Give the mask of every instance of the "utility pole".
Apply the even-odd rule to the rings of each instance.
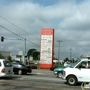
[[[72,49],[70,47],[70,61],[72,58]]]
[[[25,39],[25,56],[26,54],[26,37]]]
[[[60,54],[60,42],[63,42],[59,40],[57,41],[58,43],[58,64],[59,66]]]
[[[24,58],[24,64],[26,65],[27,64],[27,60],[26,57],[27,59],[26,52],[26,38],[24,39],[25,41],[25,47]]]

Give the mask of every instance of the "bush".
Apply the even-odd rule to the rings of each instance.
[[[57,68],[57,66],[54,66],[49,69],[52,71],[54,71],[55,68]]]
[[[37,66],[31,66],[32,69],[37,69]]]

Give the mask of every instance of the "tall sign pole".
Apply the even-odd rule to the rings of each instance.
[[[41,44],[40,57],[40,68],[47,68],[47,69],[52,67],[53,65],[54,49],[54,29],[50,28],[52,29],[42,29],[41,32]]]

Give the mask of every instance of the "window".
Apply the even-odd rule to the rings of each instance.
[[[90,61],[88,61],[88,68],[90,68]]]
[[[5,67],[11,67],[13,65],[8,61],[3,61]]]
[[[1,66],[1,61],[0,63],[0,68]]]
[[[84,66],[87,66],[87,61],[83,61],[75,68],[87,68]]]

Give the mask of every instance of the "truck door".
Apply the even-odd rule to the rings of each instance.
[[[85,82],[90,82],[90,68],[86,68],[85,65],[89,64],[88,63],[87,61],[82,61],[76,68],[76,70],[78,81]]]

